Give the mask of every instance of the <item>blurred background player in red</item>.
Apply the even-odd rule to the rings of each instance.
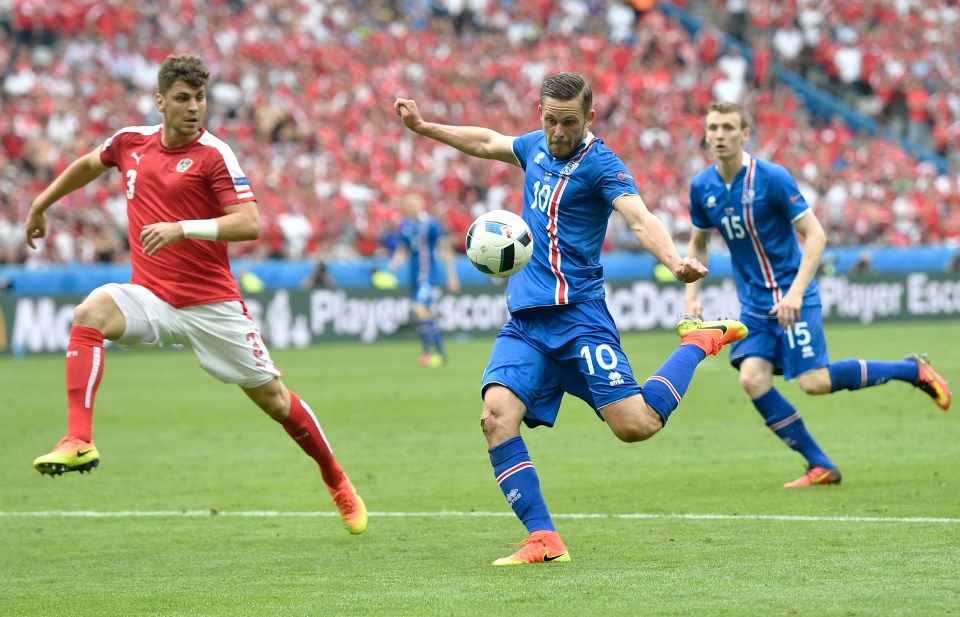
[[[226,243],[254,240],[259,236],[260,220],[253,190],[230,146],[203,129],[209,71],[199,56],[169,55],[158,71],[156,105],[163,122],[159,125],[123,127],[99,148],[75,160],[34,200],[24,223],[26,242],[31,248],[47,234],[44,212],[61,198],[93,181],[111,167],[119,169],[127,203],[129,243],[131,247],[132,277],[130,284],[108,284],[93,290],[75,310],[66,357],[68,432],[49,454],[38,457],[33,464],[40,473],[56,475],[71,471],[87,471],[99,465],[99,454],[92,437],[93,404],[104,370],[103,340],[164,347],[178,343],[192,349],[202,368],[222,382],[236,384],[269,416],[280,423],[301,448],[316,461],[347,529],[357,535],[365,530],[367,519],[365,506],[335,458],[311,407],[286,388],[243,302],[230,269]]]

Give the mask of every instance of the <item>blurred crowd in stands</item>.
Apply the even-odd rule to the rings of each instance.
[[[553,0],[20,0],[0,2],[0,66],[5,67],[0,102],[0,264],[123,262],[127,257],[125,200],[118,175],[110,173],[48,210],[49,238],[40,252],[24,249],[21,222],[34,196],[76,156],[91,150],[122,126],[160,123],[154,103],[157,67],[169,53],[196,53],[212,68],[206,127],[233,147],[257,195],[264,226],[260,241],[230,245],[239,257],[340,259],[389,253],[402,193],[420,190],[458,239],[474,216],[488,209],[520,209],[522,180],[516,167],[478,161],[405,131],[391,108],[395,96],[414,97],[427,120],[488,126],[514,136],[538,128],[537,97],[542,78],[560,69],[582,71],[593,84],[598,117],[593,128],[630,166],[645,200],[682,244],[689,229],[687,181],[709,162],[702,144],[702,116],[709,101],[719,97],[746,103],[756,119],[749,151],[790,168],[826,227],[831,245],[910,245],[960,241],[960,67],[957,7],[947,0],[784,0],[690,0],[672,4],[707,10],[714,23],[694,37],[649,1]],[[952,161],[946,173],[903,152],[894,140],[851,131],[839,118],[812,117],[790,90],[771,79],[771,62],[783,63],[879,120],[895,134],[930,146]],[[614,215],[606,249],[637,250],[637,242]],[[753,46],[753,63],[724,43],[722,28]]]

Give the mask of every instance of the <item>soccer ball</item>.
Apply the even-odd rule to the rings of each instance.
[[[466,237],[466,254],[473,265],[481,272],[492,277],[505,277],[516,273],[527,264],[533,253],[533,238],[529,228],[520,216],[506,210],[494,210],[479,216],[469,227]]]

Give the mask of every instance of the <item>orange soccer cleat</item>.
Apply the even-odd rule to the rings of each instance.
[[[914,385],[930,396],[939,407],[945,411],[949,409],[951,402],[951,393],[945,380],[935,371],[927,358],[926,354],[918,353],[912,353],[906,359],[915,361],[918,365],[918,378]]]
[[[819,466],[814,466],[809,469],[807,473],[794,481],[784,484],[784,488],[796,488],[823,485],[840,484],[842,477],[839,469],[829,469]]]
[[[703,321],[697,318],[688,316],[682,319],[677,325],[677,331],[681,338],[681,344],[694,344],[709,355],[716,355],[724,345],[744,339],[748,333],[748,328],[738,320],[729,319],[713,321]]]
[[[520,543],[512,543],[523,547],[509,556],[497,559],[492,563],[496,566],[517,565],[531,563],[562,562],[568,562],[572,560],[557,532],[539,530],[531,533],[527,539]]]
[[[344,525],[351,534],[361,534],[367,527],[367,512],[365,504],[361,497],[357,494],[351,482],[346,478],[336,490],[328,488],[331,494],[333,502],[337,507]]]

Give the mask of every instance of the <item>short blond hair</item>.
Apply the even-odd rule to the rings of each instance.
[[[708,107],[707,113],[715,112],[724,114],[729,113],[737,113],[741,121],[741,129],[749,128],[752,123],[752,119],[749,113],[743,105],[729,101],[712,101]]]

